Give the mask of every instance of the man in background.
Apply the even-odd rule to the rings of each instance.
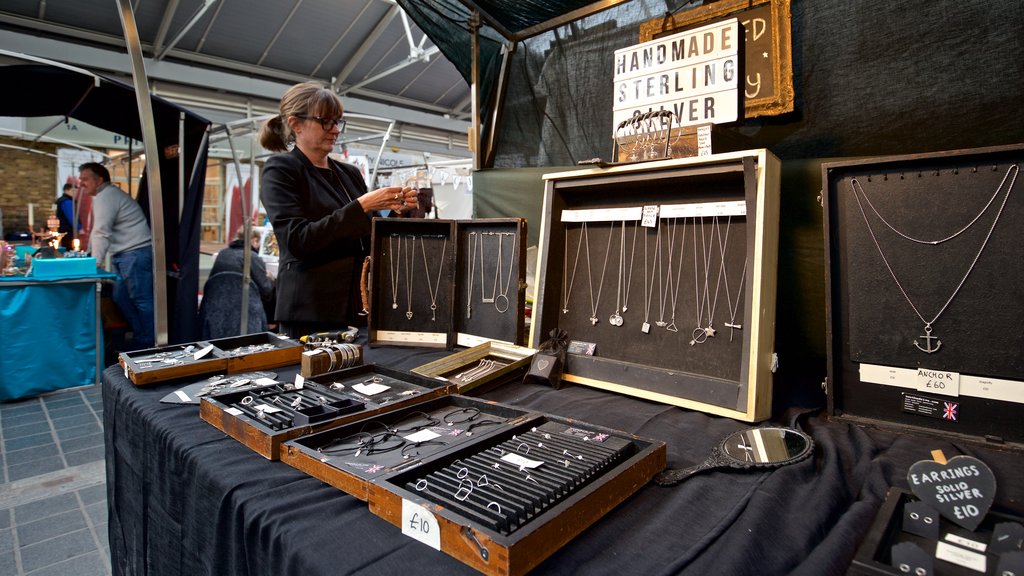
[[[115,273],[120,276],[113,289],[113,300],[132,327],[134,349],[152,348],[155,342],[153,288],[153,266],[150,228],[144,214],[138,204],[128,195],[111,183],[109,171],[100,163],[90,162],[79,166],[79,190],[93,196],[92,208],[93,222],[89,243],[89,250],[99,266]],[[109,268],[105,263],[109,255]]]
[[[73,240],[76,236],[76,232],[81,231],[81,226],[75,217],[75,187],[70,183],[65,183],[63,187],[63,192],[62,196],[58,198],[56,204],[59,223],[58,232],[65,234],[61,240],[61,245],[70,251],[73,247]]]

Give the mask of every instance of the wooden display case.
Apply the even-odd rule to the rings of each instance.
[[[1024,154],[1024,145],[832,162],[822,166],[827,293],[828,405],[830,414],[859,421],[990,442],[1024,443],[1024,354],[1024,270],[1021,266],[1020,231],[1024,225],[1024,202],[1017,176]]]
[[[765,149],[699,157],[547,174],[530,346],[537,347],[554,327],[566,331],[572,341],[563,380],[747,421],[766,419],[771,411],[779,205],[779,160]]]
[[[465,393],[471,390],[486,390],[517,378],[522,379],[529,367],[532,358],[536,350],[519,346],[494,342],[486,342],[415,368],[410,372],[427,377],[445,380],[456,386],[458,393]]]
[[[370,309],[368,342],[371,346],[386,345],[450,348],[456,345],[471,346],[490,340],[512,343],[522,343],[525,320],[525,247],[526,221],[521,219],[440,220],[376,218],[371,237]]]
[[[665,464],[665,444],[582,423],[461,396],[446,396],[417,403],[383,415],[286,442],[281,460],[369,503],[370,511],[401,529],[404,534],[425,543],[487,574],[522,574],[533,568],[648,482]],[[367,434],[378,433],[378,442],[366,442]],[[427,440],[413,442],[418,434]]]
[[[294,384],[280,383],[258,389],[239,392],[231,391],[203,398],[199,408],[201,418],[267,459],[278,460],[280,453],[280,445],[290,439],[342,425],[349,422],[385,413],[424,399],[446,394],[449,387],[444,383],[375,365],[365,365],[320,375],[314,380],[304,381],[300,389]]]

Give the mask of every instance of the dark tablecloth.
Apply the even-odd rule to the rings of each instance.
[[[367,504],[279,462],[270,462],[201,420],[196,407],[158,403],[175,385],[135,388],[115,366],[103,373],[110,548],[114,575],[230,575],[301,576],[352,574],[461,574],[474,572],[457,561],[401,534],[400,530],[369,513]],[[902,434],[827,418],[819,413],[792,408],[779,416],[780,423],[798,426],[815,438],[814,457],[793,465],[765,472],[711,471],[669,489],[649,484],[540,565],[534,573],[545,574],[825,575],[845,573],[890,486],[906,487],[906,469],[939,448],[949,457],[965,453],[981,458],[994,470],[999,486],[995,507],[1019,515],[1024,509],[1024,457],[1003,450],[931,437]],[[485,398],[667,441],[669,467],[684,467],[701,461],[724,436],[748,424],[578,386],[559,389],[513,383],[483,394]],[[367,361],[406,370],[443,356],[445,352],[394,348],[368,349]]]

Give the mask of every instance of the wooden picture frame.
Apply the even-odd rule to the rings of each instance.
[[[640,25],[639,41],[644,42],[677,32],[736,16],[746,31],[745,55],[744,112],[746,118],[781,115],[793,111],[795,98],[793,80],[790,0],[723,0],[685,11],[650,20]],[[759,21],[764,28],[758,26]]]

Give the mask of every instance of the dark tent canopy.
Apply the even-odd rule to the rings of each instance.
[[[196,311],[199,271],[199,243],[207,151],[204,136],[210,124],[208,120],[154,95],[151,99],[160,165],[166,275],[168,332],[169,342],[193,341],[199,337]],[[0,117],[66,116],[136,140],[142,140],[143,136],[134,87],[114,80],[64,67],[32,64],[0,67],[0,84],[6,87],[0,95]],[[144,175],[139,189],[138,200],[148,217],[150,210],[150,188]],[[183,163],[185,179],[184,202],[179,206],[179,160]],[[184,141],[179,143],[179,134],[183,128]]]

